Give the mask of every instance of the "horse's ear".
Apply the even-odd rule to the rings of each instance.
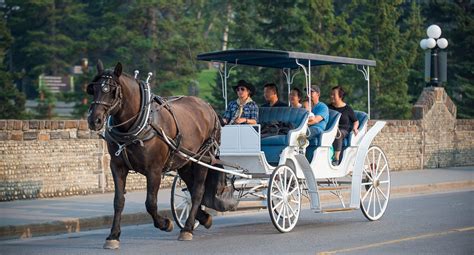
[[[104,67],[102,61],[99,59],[97,63],[97,70],[98,74],[100,74],[104,71]]]
[[[121,77],[120,76],[122,73],[122,65],[119,61],[115,67],[114,72],[117,77]]]

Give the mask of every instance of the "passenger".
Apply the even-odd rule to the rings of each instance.
[[[310,113],[311,111],[311,110],[309,106],[309,99],[306,97],[302,102],[302,107],[309,111]]]
[[[264,97],[267,103],[263,104],[262,107],[284,107],[288,106],[287,104],[279,100],[278,93],[278,89],[275,83],[268,83],[264,85]]]
[[[297,88],[292,88],[290,92],[290,103],[291,107],[298,108],[302,108],[303,106],[301,102],[302,94],[301,90],[300,90]]]
[[[226,111],[223,116],[223,122],[226,124],[256,124],[258,119],[258,106],[251,98],[255,91],[254,86],[244,80],[240,80],[237,85],[233,87],[239,97],[235,100],[229,103]]]
[[[329,111],[327,105],[324,103],[319,101],[320,95],[320,88],[316,85],[311,85],[311,96],[312,108],[310,116],[308,121],[309,131],[310,133],[307,140],[311,140],[319,136],[326,128],[329,118]]]
[[[342,150],[343,142],[344,138],[351,132],[351,126],[353,132],[356,137],[358,132],[359,123],[352,108],[347,104],[343,100],[345,96],[345,92],[341,86],[337,86],[332,88],[331,95],[331,104],[329,107],[330,109],[335,110],[341,113],[338,129],[339,131],[333,143],[333,147],[335,152],[334,157],[332,164],[335,165],[339,165],[340,161],[340,155]]]

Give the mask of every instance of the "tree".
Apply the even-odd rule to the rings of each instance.
[[[4,64],[6,55],[11,46],[13,39],[6,25],[5,19],[1,18],[0,21],[0,119],[20,119],[24,117],[25,103],[25,98],[24,94],[18,91],[16,87],[13,83],[13,76],[12,72],[9,72]],[[4,18],[6,14],[5,9],[0,10],[0,15]]]

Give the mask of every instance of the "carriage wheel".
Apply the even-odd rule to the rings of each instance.
[[[373,146],[367,152],[364,161],[364,166],[362,178],[361,201],[360,199],[361,209],[365,217],[370,220],[373,221],[380,219],[383,215],[387,207],[390,195],[390,172],[387,159],[383,151],[379,147]]]
[[[267,201],[270,217],[277,230],[283,233],[291,231],[297,223],[301,209],[301,192],[295,172],[287,165],[283,165],[276,168],[273,172],[269,181]]]
[[[174,178],[171,191],[171,209],[172,215],[177,225],[182,229],[183,229],[186,221],[189,215],[190,210],[192,205],[191,195],[184,181],[177,174]],[[199,221],[198,223],[197,219],[193,229],[196,229],[199,225]]]

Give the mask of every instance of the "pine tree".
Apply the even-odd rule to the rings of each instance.
[[[5,19],[0,19],[0,119],[20,119],[24,117],[25,101],[25,97],[23,93],[19,92],[13,83],[13,74],[7,70],[6,66],[4,65],[6,53],[10,49],[13,38],[11,36],[10,32],[6,26]],[[2,8],[0,15],[5,18],[5,12]]]

